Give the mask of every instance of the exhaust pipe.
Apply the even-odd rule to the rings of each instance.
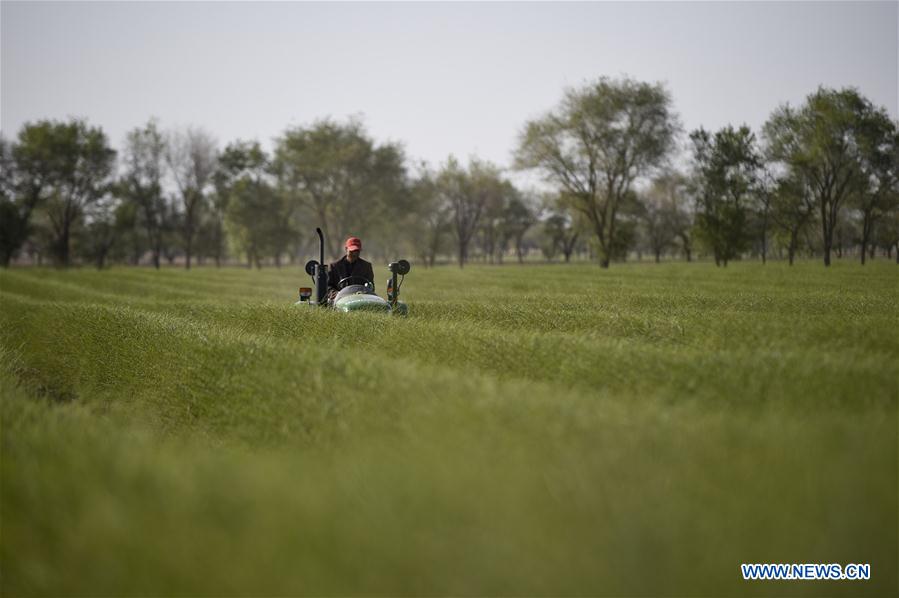
[[[328,281],[328,272],[324,260],[324,237],[321,229],[317,227],[316,229],[320,242],[320,261],[315,265],[313,277],[314,283],[314,303],[318,305],[325,305],[327,301]]]

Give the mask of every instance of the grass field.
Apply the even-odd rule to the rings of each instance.
[[[235,269],[71,271],[14,269],[0,273],[0,349],[2,353],[2,466],[0,571],[3,595],[678,595],[896,595],[899,557],[897,407],[899,400],[899,267],[877,260],[864,267],[735,263],[723,270],[707,264],[620,265],[606,271],[588,265],[414,269],[402,288],[412,314],[405,320],[370,314],[340,314],[292,306],[297,287],[308,279],[296,269],[249,271]],[[745,582],[738,567],[742,562],[871,563],[872,580],[865,582]],[[379,286],[388,274],[378,265]]]

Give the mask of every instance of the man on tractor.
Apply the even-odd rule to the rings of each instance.
[[[328,275],[329,300],[333,300],[340,288],[353,284],[363,284],[367,282],[371,284],[372,292],[374,288],[374,277],[372,264],[360,257],[362,246],[360,238],[350,236],[345,243],[346,255],[329,265]]]

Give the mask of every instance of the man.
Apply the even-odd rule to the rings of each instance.
[[[338,290],[338,284],[340,280],[350,277],[358,277],[349,284],[361,284],[358,278],[368,280],[374,288],[374,275],[371,263],[359,257],[362,247],[361,240],[356,237],[349,237],[345,243],[346,255],[330,265],[328,276],[329,299],[333,300]]]

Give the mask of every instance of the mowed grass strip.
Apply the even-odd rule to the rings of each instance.
[[[227,328],[299,345],[282,351],[301,351],[304,345],[334,344],[375,355],[487,373],[505,379],[524,379],[597,390],[612,389],[620,393],[663,396],[676,401],[701,399],[724,404],[769,402],[787,409],[803,404],[821,407],[840,404],[855,409],[860,403],[894,406],[899,346],[896,300],[887,293],[871,292],[858,298],[859,290],[839,293],[801,289],[805,300],[798,301],[795,292],[769,290],[706,293],[674,287],[665,298],[659,287],[634,289],[604,288],[592,293],[568,293],[564,302],[547,300],[541,295],[521,293],[512,301],[507,293],[481,303],[425,300],[416,303],[415,317],[400,321],[376,317],[320,317],[286,302],[281,306],[258,302],[237,305],[217,301],[213,295],[197,293],[195,300],[157,299],[125,293],[122,303],[144,310],[191,319],[211,331]],[[41,286],[28,279],[6,286],[12,293],[29,284],[28,296],[41,296]],[[86,302],[95,289],[85,287],[77,299]]]
[[[605,280],[597,269],[532,268],[437,270],[421,274],[431,288],[405,287],[415,315],[407,320],[325,313],[272,304],[271,292],[296,281],[290,273],[266,274],[257,300],[242,307],[209,291],[231,277],[245,290],[257,272],[142,273],[181,282],[197,302],[109,285],[96,302],[89,293],[101,273],[13,272],[0,276],[0,333],[7,363],[3,381],[3,589],[12,593],[122,593],[659,594],[782,593],[780,585],[742,583],[739,562],[869,562],[882,574],[867,585],[808,584],[789,589],[798,593],[877,593],[896,584],[896,341],[882,325],[896,319],[893,270],[869,270],[870,289],[858,290],[856,270],[835,269],[854,285],[814,284],[815,271],[799,269],[798,289],[768,272],[746,267],[743,279],[706,268],[696,285],[676,284],[664,269],[632,267]],[[583,323],[554,330],[543,324],[545,306],[533,283],[588,273],[598,278],[546,296],[585,304]],[[773,319],[797,333],[753,349],[752,343],[775,328]],[[800,317],[797,293],[815,305],[819,313]],[[619,315],[619,326],[594,316],[590,308]],[[670,306],[650,306],[670,288]],[[465,284],[472,292],[458,299],[451,289]],[[51,281],[65,276],[69,295]],[[522,288],[517,296],[504,289],[506,283]],[[808,344],[809,337],[838,343]]]

